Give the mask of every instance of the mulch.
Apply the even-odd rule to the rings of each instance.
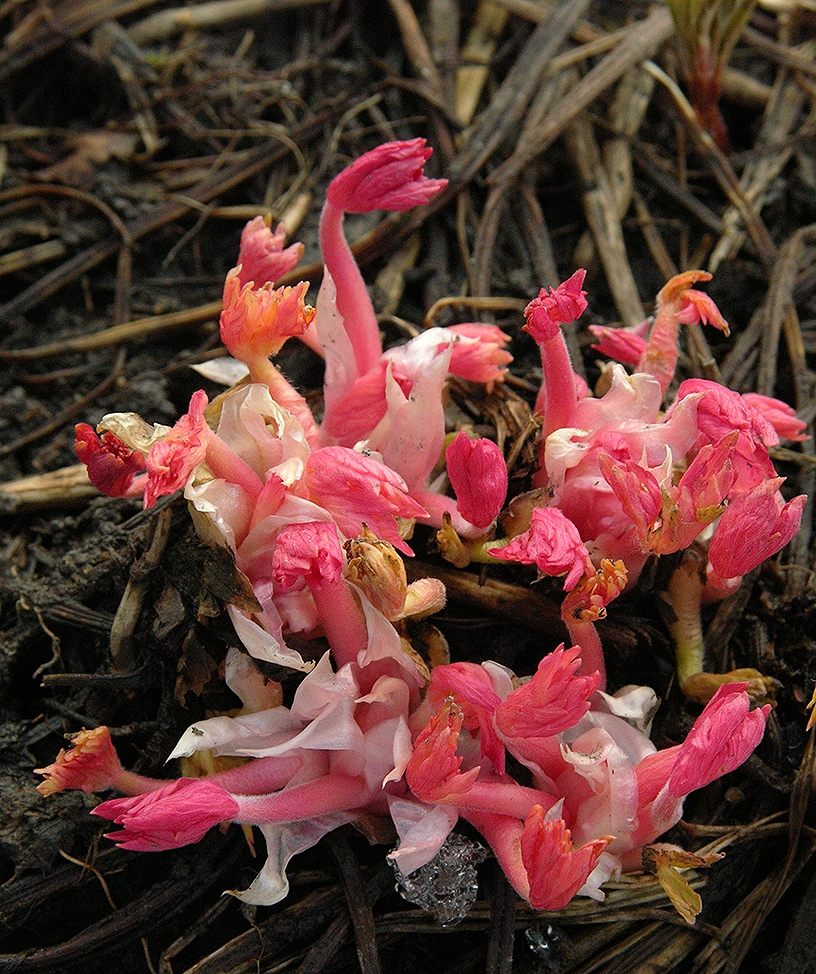
[[[579,899],[557,914],[538,914],[517,901],[492,860],[479,867],[479,897],[466,919],[449,927],[398,897],[383,851],[350,828],[334,833],[290,865],[290,897],[276,908],[250,909],[222,891],[245,886],[258,867],[241,829],[213,830],[198,846],[147,856],[113,849],[88,811],[97,800],[74,792],[42,800],[31,769],[51,762],[67,733],[107,723],[128,766],[153,774],[189,722],[234,704],[218,673],[229,634],[219,608],[236,595],[230,566],[199,544],[178,498],[146,513],[133,501],[98,498],[75,466],[73,425],[133,410],[151,422],[174,423],[197,387],[219,391],[190,368],[222,353],[217,326],[222,285],[246,220],[269,212],[307,245],[304,262],[290,277],[320,283],[317,219],[328,180],[359,153],[385,140],[424,136],[436,150],[427,170],[451,181],[431,205],[400,215],[354,217],[346,222],[388,342],[402,341],[430,323],[494,321],[513,336],[511,377],[489,396],[457,383],[449,391],[460,416],[498,439],[510,461],[512,484],[524,485],[535,452],[531,409],[540,375],[536,346],[521,330],[521,309],[539,290],[586,266],[590,310],[568,336],[575,366],[592,385],[600,375],[585,323],[636,325],[652,311],[655,293],[676,271],[701,266],[715,275],[707,289],[731,324],[731,338],[688,328],[679,373],[785,399],[813,428],[816,327],[815,11],[810,3],[758,5],[724,73],[722,107],[733,148],[726,156],[701,129],[676,79],[678,60],[669,10],[637,1],[541,0],[219,0],[176,8],[156,0],[0,1],[0,138],[0,709],[0,971],[239,972],[528,972],[741,971],[807,974],[816,956],[814,737],[804,731],[816,670],[812,500],[797,539],[705,618],[710,670],[752,665],[777,682],[776,703],[764,742],[743,768],[690,799],[676,835],[688,849],[720,843],[728,857],[695,879],[706,906],[693,928],[679,919],[655,882],[640,877],[612,885],[605,903]],[[523,674],[561,640],[558,586],[525,573],[458,570],[440,560],[429,535],[417,534],[416,572],[444,576],[451,601],[437,621],[457,659],[495,658]],[[675,688],[663,587],[670,564],[654,566],[601,625],[612,684],[649,683],[663,700],[654,735],[662,746],[681,740],[699,710]],[[812,439],[772,453],[788,493],[814,495],[816,449]],[[322,376],[319,358],[291,341],[278,360],[284,372],[318,404]],[[112,646],[136,667],[113,666]]]

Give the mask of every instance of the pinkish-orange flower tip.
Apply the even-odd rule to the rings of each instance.
[[[269,286],[255,288],[252,283],[242,283],[244,276],[243,266],[239,265],[228,273],[223,291],[223,308],[220,318],[220,338],[234,357],[245,362],[276,354],[289,337],[302,335],[314,318],[316,310],[304,302],[309,283],[301,281],[297,286],[274,289]]]
[[[463,759],[455,754],[463,721],[463,714],[452,699],[447,699],[438,714],[433,716],[415,740],[412,753],[405,770],[406,781],[414,795],[421,800],[428,802],[441,801],[469,790],[480,769],[474,768],[464,774],[459,771]]]
[[[505,738],[526,740],[553,736],[574,725],[589,709],[589,699],[601,683],[598,671],[585,675],[577,675],[581,662],[581,646],[574,646],[565,650],[563,642],[557,649],[543,658],[531,679],[514,690],[496,707],[495,724]]]
[[[327,193],[327,202],[339,210],[354,213],[362,213],[380,209],[397,212],[427,203],[447,185],[447,179],[430,179],[423,174],[424,164],[433,152],[421,137],[411,140],[386,143],[362,155],[331,181]]]
[[[122,769],[119,759],[111,740],[109,730],[105,725],[89,730],[84,729],[71,737],[71,748],[61,750],[53,764],[43,768],[35,769],[35,773],[43,775],[45,779],[36,787],[40,793],[47,796],[63,790],[80,790],[86,792],[96,792],[114,787]]]

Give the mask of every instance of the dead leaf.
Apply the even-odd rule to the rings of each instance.
[[[86,186],[92,183],[99,168],[113,158],[126,162],[133,158],[139,139],[135,133],[101,130],[70,135],[66,140],[66,144],[74,150],[58,162],[35,173],[36,178],[44,182],[56,182],[73,186]]]

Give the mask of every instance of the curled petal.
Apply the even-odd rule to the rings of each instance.
[[[135,476],[145,468],[144,455],[130,448],[111,432],[103,432],[101,439],[89,424],[82,423],[75,426],[75,451],[78,458],[86,467],[90,481],[101,493],[113,497],[125,496],[131,487]]]
[[[738,577],[747,573],[784,547],[798,532],[807,495],[800,495],[785,504],[778,488],[783,478],[772,478],[735,497],[720,519],[709,547],[709,559],[719,579]]]
[[[779,437],[793,441],[802,441],[810,438],[802,432],[806,429],[807,423],[797,417],[794,409],[783,401],[756,393],[744,393],[741,399],[762,414],[773,427]]]
[[[311,521],[289,524],[278,533],[272,560],[272,578],[281,592],[289,591],[302,577],[310,588],[326,583],[333,584],[340,580],[344,565],[344,560],[336,528],[332,522]]]
[[[589,331],[597,338],[597,343],[592,345],[592,348],[617,361],[631,365],[637,365],[646,347],[646,335],[649,325],[649,319],[634,328],[617,328],[606,326],[589,325]]]
[[[417,139],[386,143],[364,154],[332,180],[327,191],[327,200],[333,206],[346,212],[362,213],[380,209],[391,211],[403,211],[426,203],[447,185],[447,180],[426,178],[423,173],[424,164],[434,151],[425,145],[425,139]]]
[[[512,356],[504,347],[510,340],[510,336],[501,331],[497,326],[482,324],[471,324],[467,323],[448,327],[444,330],[455,336],[449,370],[453,374],[470,381],[484,383],[488,392],[492,391],[493,385],[503,380],[507,371],[506,367],[512,360]]]
[[[551,339],[558,331],[561,324],[569,324],[578,318],[587,307],[586,292],[581,289],[587,271],[580,269],[556,288],[542,289],[537,297],[529,303],[524,312],[526,320],[525,328],[537,343]]]
[[[480,528],[487,528],[499,514],[506,496],[508,477],[506,465],[501,451],[495,443],[487,438],[472,439],[462,430],[447,447],[446,456],[448,475],[457,498],[458,511],[468,521]]]
[[[568,591],[573,589],[584,573],[589,562],[589,556],[576,527],[558,508],[533,508],[529,530],[518,536],[504,547],[487,549],[489,554],[501,560],[514,561],[524,564],[534,564],[543,575],[555,576],[566,574],[564,589]]]
[[[208,436],[213,435],[206,423],[203,413],[208,401],[205,393],[199,389],[191,398],[188,412],[182,416],[164,438],[153,445],[147,455],[146,462],[148,476],[144,500],[145,508],[152,507],[160,496],[173,493],[185,485],[195,468],[206,458]]]
[[[407,554],[413,554],[399,535],[395,518],[409,519],[423,516],[426,512],[418,503],[408,496],[406,484],[399,475],[375,459],[345,447],[326,447],[312,453],[306,462],[305,481],[310,499],[328,510],[334,518],[340,531],[347,537],[358,537],[364,523],[378,536],[390,542],[399,550]]]

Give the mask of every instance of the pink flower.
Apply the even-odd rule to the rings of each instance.
[[[740,766],[754,750],[762,738],[770,705],[753,710],[746,691],[748,683],[726,683],[721,686],[704,709],[683,744],[646,756],[636,766],[638,793],[637,827],[630,839],[630,847],[635,851],[673,826],[680,819],[684,799],[690,792],[703,787]]]
[[[580,269],[555,289],[550,288],[548,293],[543,287],[538,296],[529,303],[524,312],[526,320],[524,329],[529,332],[538,344],[551,338],[558,333],[560,324],[569,324],[578,318],[587,307],[586,292],[581,289],[586,274],[586,270]]]
[[[138,851],[158,851],[176,848],[199,841],[212,826],[236,817],[240,806],[222,787],[205,779],[182,778],[172,782],[166,787],[145,795],[110,800],[97,806],[92,813],[107,818],[124,827],[121,831],[105,834],[123,848]]]
[[[313,521],[286,525],[277,535],[272,562],[272,577],[278,593],[292,590],[302,579],[311,591],[319,618],[338,666],[354,661],[366,648],[368,640],[363,616],[342,574],[345,562],[334,522]]]
[[[534,758],[534,754],[542,739],[550,738],[575,724],[589,709],[589,699],[599,685],[599,673],[582,676],[576,675],[580,665],[581,646],[575,646],[567,650],[563,644],[542,659],[536,672],[530,680],[511,692],[495,710],[495,725],[508,746],[517,756]]]
[[[535,402],[535,411],[543,415],[542,444],[542,457],[547,438],[554,431],[573,425],[572,420],[579,396],[568,352],[560,326],[571,322],[586,309],[586,301],[581,287],[586,271],[579,270],[567,281],[547,293],[544,288],[525,309],[526,323],[524,327],[539,345],[542,363],[543,381]],[[544,486],[544,482],[536,482],[534,486]],[[538,474],[544,476],[540,468]]]
[[[408,495],[405,482],[391,469],[373,458],[344,447],[324,447],[310,454],[305,465],[304,482],[310,499],[330,512],[342,534],[350,538],[358,536],[364,523],[379,537],[390,542],[399,550],[406,554],[412,554],[411,550],[399,535],[395,518],[409,519],[424,516],[425,510]]]
[[[464,773],[459,772],[463,757],[457,756],[456,751],[463,720],[462,712],[452,701],[448,701],[416,738],[411,756],[405,771],[406,781],[416,797],[426,802],[453,801],[471,788],[480,770],[477,766]]]
[[[564,589],[568,591],[573,588],[586,571],[589,561],[588,553],[575,526],[558,508],[533,508],[529,530],[516,537],[505,546],[487,549],[489,554],[501,560],[518,562],[522,564],[535,564],[541,574],[552,576],[566,574]]]
[[[570,833],[562,819],[546,820],[541,806],[534,806],[525,821],[520,843],[522,861],[526,869],[529,883],[529,902],[535,910],[562,910],[586,882],[589,875],[595,867],[601,854],[614,837],[608,836],[592,840],[577,849],[573,847]]]
[[[751,407],[761,413],[768,422],[772,425],[779,437],[793,441],[802,441],[810,438],[802,431],[807,428],[807,423],[797,417],[793,408],[786,403],[775,398],[749,392],[742,395],[742,399]]]
[[[314,521],[287,525],[278,533],[273,556],[272,576],[277,588],[284,592],[292,588],[300,579],[304,579],[309,587],[335,583],[341,579],[344,560],[334,523]]]
[[[332,180],[327,191],[327,200],[333,206],[346,212],[362,213],[380,209],[392,211],[403,211],[426,203],[447,185],[447,179],[429,179],[423,175],[423,166],[434,150],[425,147],[425,139],[417,138],[409,141],[385,143],[364,154]]]
[[[378,326],[370,297],[353,255],[343,233],[343,212],[368,212],[378,209],[400,211],[426,203],[446,186],[447,180],[434,180],[424,177],[422,168],[433,150],[426,148],[423,138],[410,141],[387,143],[363,155],[330,182],[320,221],[320,244],[326,269],[321,294],[331,292],[321,308],[320,318],[340,318],[322,330],[330,333],[336,328],[343,328],[344,359],[352,353],[357,378],[377,368],[383,351]],[[325,340],[322,334],[320,338],[325,348]]]
[[[681,797],[707,785],[740,766],[755,749],[763,736],[770,705],[753,709],[746,691],[747,684],[731,684],[721,686],[704,709],[680,748],[668,781],[669,793]]]
[[[270,228],[270,218],[258,216],[248,222],[242,231],[240,240],[239,275],[241,288],[252,282],[256,289],[267,283],[273,283],[290,271],[299,263],[304,251],[304,244],[297,242],[284,249],[283,245],[286,238],[286,227],[280,222],[274,232]]]
[[[807,495],[800,495],[785,504],[778,488],[784,478],[773,478],[764,481],[746,492],[739,495],[731,502],[720,519],[709,547],[709,560],[718,579],[726,579],[744,575],[783,548],[794,536],[799,528]]]
[[[112,433],[104,432],[100,438],[89,424],[82,423],[75,426],[75,451],[78,458],[86,467],[90,481],[101,493],[111,497],[120,497],[128,495],[136,475],[145,469],[145,461],[143,455],[137,451],[131,450],[117,437]]]
[[[468,521],[480,528],[487,528],[497,517],[504,503],[507,490],[507,469],[501,450],[493,441],[483,438],[472,441],[465,431],[460,431],[447,447],[446,460],[448,475],[457,499],[458,512]]]
[[[154,444],[147,453],[146,464],[148,476],[144,499],[144,508],[152,507],[160,496],[171,494],[184,486],[197,466],[204,461],[207,451],[208,439],[212,434],[204,418],[204,411],[208,402],[206,394],[200,389],[191,398],[188,412],[179,419],[164,439]]]
[[[504,347],[510,340],[510,336],[501,331],[497,326],[469,323],[450,326],[443,330],[455,336],[449,368],[450,373],[470,381],[485,384],[487,392],[491,392],[495,383],[503,381],[507,371],[506,367],[512,360],[512,356]]]
[[[268,286],[255,287],[252,281],[243,285],[240,265],[228,273],[225,284],[220,326],[222,341],[236,358],[247,363],[276,354],[289,337],[302,335],[314,317],[314,309],[306,305],[304,299],[309,283],[302,282],[294,287],[272,288]]]
[[[488,671],[482,666],[467,661],[435,666],[431,674],[431,681],[427,689],[427,699],[433,709],[441,709],[448,698],[452,698],[459,709],[466,729],[473,735],[479,733],[480,752],[483,758],[489,759],[496,773],[503,774],[505,767],[504,746],[497,735],[494,725],[494,713],[501,702]]]

